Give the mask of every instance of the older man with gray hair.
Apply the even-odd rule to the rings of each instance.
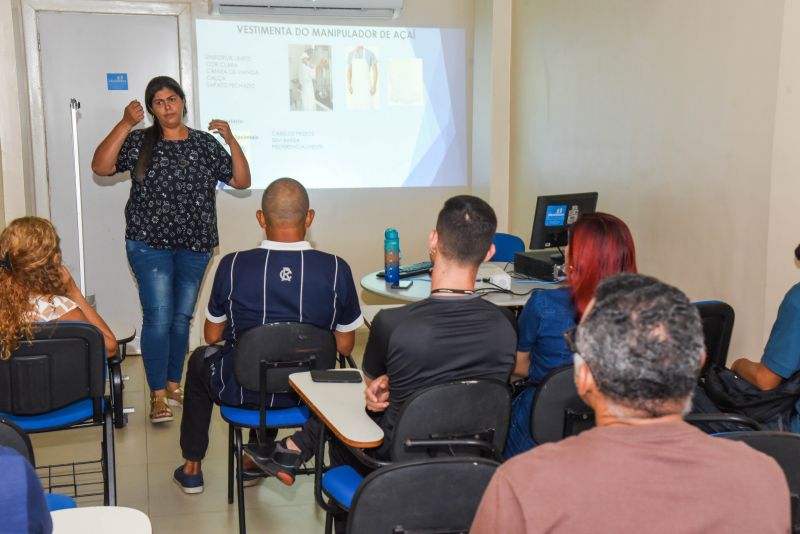
[[[775,461],[741,443],[708,436],[681,420],[691,403],[691,393],[704,357],[702,325],[695,307],[681,291],[648,276],[625,274],[608,278],[598,286],[595,298],[576,331],[575,382],[580,397],[595,411],[597,427],[557,443],[543,445],[500,466],[484,494],[471,533],[598,532],[666,532],[787,533],[790,528],[790,499],[785,476]]]

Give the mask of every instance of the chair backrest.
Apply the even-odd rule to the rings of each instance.
[[[594,413],[581,399],[578,394],[574,382],[574,365],[569,365],[551,371],[543,380],[538,387],[533,400],[531,414],[531,432],[533,440],[538,444],[557,441],[569,436],[577,434],[595,425]]]
[[[493,380],[473,380],[452,382],[428,387],[414,393],[404,404],[399,413],[390,444],[390,458],[394,461],[404,461],[417,460],[438,455],[445,451],[445,455],[478,456],[487,449],[480,445],[470,445],[451,447],[446,445],[408,446],[409,441],[454,441],[475,440],[485,442],[492,450],[491,454],[499,454],[504,445],[509,426],[511,405],[510,392],[506,384]]]
[[[266,391],[270,393],[281,393],[289,391],[288,376],[293,373],[317,369],[329,369],[335,367],[337,351],[335,339],[332,332],[307,323],[270,323],[247,330],[236,343],[234,358],[234,370],[236,378],[240,385],[247,389],[259,392],[261,360],[267,362]]]
[[[492,243],[495,245],[495,254],[489,261],[506,262],[514,262],[515,252],[521,252],[525,250],[525,246],[524,241],[519,237],[511,234],[496,232]]]
[[[754,432],[745,431],[719,434],[722,438],[743,442],[757,450],[772,457],[784,471],[789,487],[792,504],[792,532],[800,532],[800,435],[788,432],[774,432],[770,431]]]
[[[35,326],[32,341],[22,341],[9,360],[0,360],[0,412],[16,415],[35,415],[49,412],[88,398],[93,399],[98,409],[104,392],[105,368],[105,347],[103,337],[99,330],[92,325],[84,323],[49,323]]]
[[[34,455],[31,442],[26,432],[14,423],[1,417],[0,420],[0,446],[8,447],[15,450],[21,455],[26,458],[31,465],[35,465]]]
[[[704,301],[695,303],[702,319],[704,336],[707,358],[704,367],[714,363],[725,367],[735,318],[735,313],[732,307],[726,303],[719,301]]]
[[[347,528],[348,534],[397,534],[414,532],[443,533],[468,532],[483,494],[498,465],[495,461],[483,459],[442,458],[394,465],[377,470],[367,476],[355,494],[349,513]]]

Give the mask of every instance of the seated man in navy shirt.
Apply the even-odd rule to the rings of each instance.
[[[312,249],[304,236],[314,217],[305,188],[292,178],[282,178],[273,182],[264,192],[257,218],[267,237],[258,248],[229,254],[222,258],[217,269],[206,314],[203,337],[209,345],[225,340],[224,346],[199,347],[190,357],[187,369],[180,443],[185,463],[174,471],[174,481],[187,493],[203,492],[201,464],[208,446],[208,431],[214,403],[236,406],[258,406],[258,392],[242,388],[235,380],[232,353],[236,338],[252,327],[275,322],[303,322],[334,331],[338,353],[349,356],[354,346],[355,331],[363,322],[357,295],[349,265],[339,257]],[[268,405],[275,408],[299,405],[296,395],[274,394]]]
[[[467,195],[450,198],[439,213],[436,228],[429,236],[429,249],[434,266],[431,275],[431,297],[412,304],[379,312],[373,321],[364,355],[363,366],[367,387],[365,394],[368,410],[375,412],[385,435],[384,443],[374,454],[383,458],[390,448],[390,438],[403,403],[415,392],[426,387],[459,380],[482,379],[508,380],[515,360],[516,348],[515,320],[512,313],[480,298],[474,291],[478,266],[494,255],[493,237],[496,227],[496,217],[491,207],[479,198]],[[295,470],[313,455],[321,427],[319,418],[311,417],[301,430],[278,443],[271,457],[249,454],[259,467],[288,485],[293,484]],[[331,448],[331,462],[336,464],[348,463],[363,471],[343,446],[333,441]]]
[[[730,368],[737,374],[760,389],[765,390],[774,389],[784,381],[800,371],[800,283],[793,286],[786,294],[780,306],[760,363],[743,358],[736,360]],[[768,426],[792,432],[800,432],[800,398],[794,408],[774,422],[768,422]],[[795,258],[800,261],[800,244],[795,250]]]

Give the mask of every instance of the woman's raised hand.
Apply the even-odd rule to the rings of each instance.
[[[144,119],[144,110],[141,104],[138,100],[133,100],[124,109],[123,121],[132,128],[137,124]]]
[[[215,119],[210,121],[208,128],[211,132],[219,135],[225,140],[226,144],[231,145],[231,142],[235,139],[232,133],[229,125],[225,120]]]

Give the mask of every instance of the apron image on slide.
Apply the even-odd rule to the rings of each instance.
[[[358,58],[354,57],[351,62],[352,76],[352,82],[351,109],[358,110],[369,110],[373,109],[373,95],[370,94],[371,84],[371,69],[365,58]]]

